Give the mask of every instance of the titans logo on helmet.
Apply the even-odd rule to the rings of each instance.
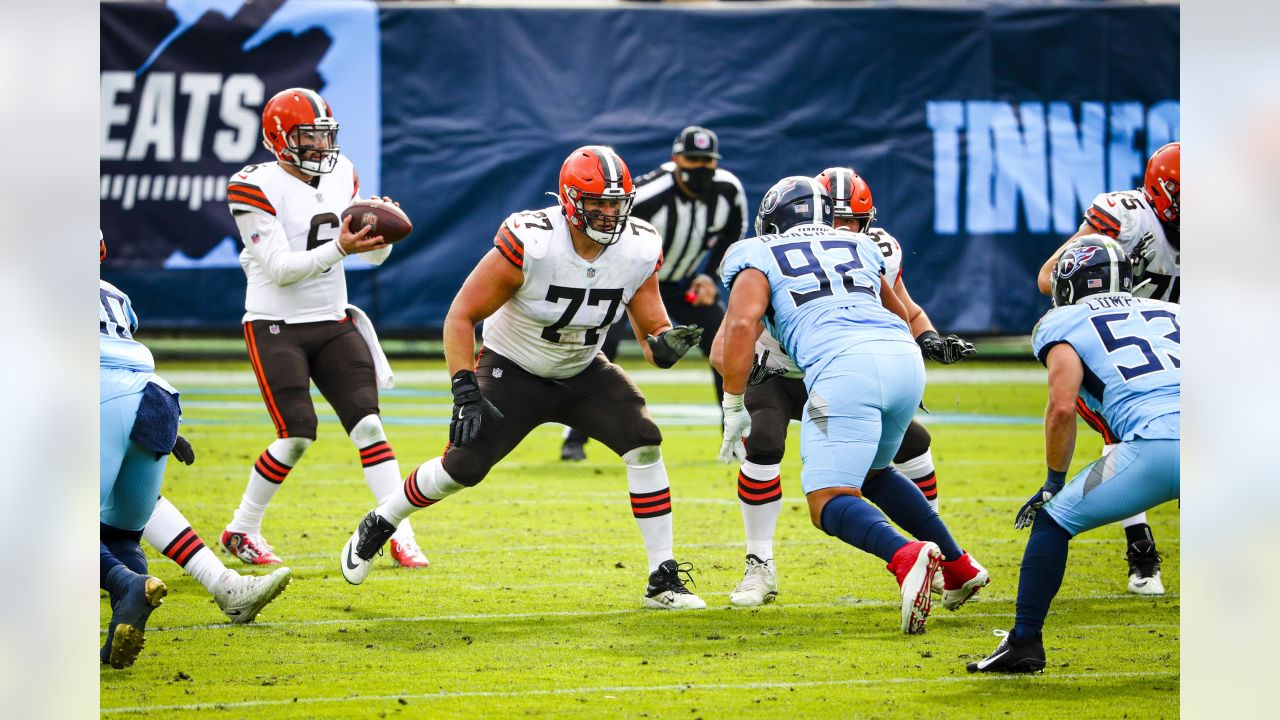
[[[1100,249],[1098,246],[1085,246],[1070,249],[1069,253],[1064,253],[1058,264],[1058,276],[1062,278],[1069,278]]]

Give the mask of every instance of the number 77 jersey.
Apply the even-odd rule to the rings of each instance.
[[[1051,309],[1040,321],[1033,332],[1033,350],[1040,361],[1046,364],[1049,351],[1061,342],[1071,345],[1080,358],[1084,369],[1080,396],[1091,410],[1097,411],[1114,436],[1123,442],[1138,437],[1150,439],[1179,438],[1179,423],[1159,420],[1180,411],[1180,325],[1178,304],[1119,293],[1092,295],[1072,305]]]
[[[721,275],[730,288],[739,273],[751,267],[766,275],[772,296],[765,317],[766,326],[806,375],[856,344],[870,340],[900,340],[915,345],[904,322],[880,304],[880,289],[886,260],[871,237],[818,225],[798,225],[781,234],[745,239],[731,245],[722,264]]]

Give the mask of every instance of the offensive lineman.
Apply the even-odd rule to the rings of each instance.
[[[773,559],[773,542],[782,501],[780,467],[790,420],[801,420],[806,396],[802,374],[767,329],[756,342],[756,362],[745,393],[745,404],[752,421],[752,433],[745,439],[746,459],[739,468],[738,493],[747,543],[746,568],[743,579],[730,594],[731,603],[740,606],[757,606],[773,600],[777,593],[776,569]],[[897,240],[883,229],[870,227],[877,214],[867,182],[850,168],[828,168],[815,178],[831,195],[834,205],[834,228],[868,235],[884,255],[886,273],[895,294],[906,306],[909,329],[926,356],[942,364],[953,364],[976,352],[971,344],[954,335],[940,338],[924,310],[910,298],[902,276],[903,255]],[[934,510],[938,509],[936,476],[930,449],[930,435],[921,423],[913,418],[892,464],[919,488]],[[712,352],[713,366],[722,363],[723,333],[718,333]],[[942,592],[942,579],[935,575],[934,592]]]
[[[1033,352],[1048,369],[1048,401],[1045,416],[1046,481],[1018,511],[1014,528],[1032,527],[1022,560],[1018,586],[1015,623],[1011,631],[995,631],[1002,639],[996,650],[980,662],[967,664],[968,672],[1037,672],[1047,665],[1041,630],[1064,575],[1070,540],[1081,533],[1180,497],[1180,330],[1178,305],[1132,295],[1133,279],[1126,251],[1111,239],[1096,234],[1079,237],[1064,249],[1052,272],[1054,306],[1033,330]],[[1117,433],[1118,443],[1064,484],[1076,443],[1076,400],[1087,396]]]
[[[363,313],[348,305],[342,258],[358,252],[376,266],[384,262],[392,250],[380,236],[368,237],[369,227],[353,234],[339,214],[358,198],[359,184],[354,168],[336,143],[339,125],[322,96],[305,88],[292,88],[274,95],[262,109],[263,142],[277,161],[248,166],[230,178],[226,196],[244,245],[239,259],[248,279],[243,327],[250,360],[278,438],[257,458],[238,509],[221,537],[222,546],[245,563],[270,565],[282,562],[262,536],[261,521],[269,502],[316,436],[317,420],[309,389],[312,379],[333,408],[359,452],[367,484],[380,502],[399,489],[399,467],[380,420],[374,353],[382,358]],[[392,557],[403,567],[424,567],[430,564],[416,544],[411,527],[405,522],[392,539]]]
[[[764,195],[756,221],[757,236],[729,247],[722,274],[732,288],[724,328],[725,431],[719,459],[746,458],[741,439],[750,433],[752,423],[743,401],[754,350],[763,319],[804,373],[807,396],[801,430],[803,465],[801,478],[813,525],[853,546],[882,558],[895,576],[901,591],[901,628],[904,633],[923,633],[930,609],[933,578],[940,568],[944,580],[943,603],[954,610],[990,581],[988,573],[957,545],[947,528],[916,485],[890,466],[923,393],[924,371],[920,350],[908,332],[907,312],[884,276],[885,258],[866,236],[833,229],[833,203],[826,188],[810,177],[786,177]],[[920,540],[911,542],[889,525],[889,518]]]
[[[1134,277],[1133,295],[1178,303],[1180,295],[1180,141],[1164,145],[1151,155],[1145,170],[1143,188],[1099,194],[1087,210],[1080,229],[1049,258],[1039,272],[1038,285],[1042,293],[1053,296],[1051,273],[1064,249],[1080,237],[1098,234],[1114,239],[1129,257]],[[1146,515],[1143,511],[1122,521],[1128,545],[1126,556],[1129,568],[1128,592],[1141,595],[1161,595],[1165,592],[1160,574],[1161,560]],[[1110,452],[1118,441],[1117,436],[1102,418],[1101,405],[1083,396],[1077,400],[1077,411],[1092,428],[1104,437],[1104,453]]]
[[[650,572],[643,605],[659,609],[702,609],[707,605],[684,586],[690,564],[678,564],[673,556],[671,494],[660,450],[661,433],[649,416],[643,396],[627,375],[599,352],[606,333],[625,310],[647,359],[660,368],[672,367],[701,338],[697,326],[671,326],[659,294],[656,273],[662,263],[661,238],[650,224],[629,216],[635,193],[628,168],[610,147],[585,146],[568,155],[559,173],[558,206],[509,215],[494,238],[494,245],[471,273],[453,302],[445,321],[444,342],[455,401],[449,441],[443,456],[426,461],[412,471],[402,489],[368,513],[343,548],[340,559],[343,575],[353,585],[365,581],[373,558],[402,519],[480,481],[538,425],[552,421],[578,427],[621,456],[626,466],[632,511],[643,536]],[[483,351],[475,356],[475,326],[483,321]]]

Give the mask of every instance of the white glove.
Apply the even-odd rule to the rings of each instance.
[[[742,439],[750,434],[751,424],[750,416],[745,407],[743,395],[725,392],[722,404],[724,416],[724,438],[718,457],[721,462],[728,464],[736,458],[739,463],[746,462],[746,452]]]

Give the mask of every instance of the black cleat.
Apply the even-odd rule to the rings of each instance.
[[[396,526],[380,516],[374,511],[370,511],[363,519],[355,532],[344,545],[340,558],[342,574],[350,584],[357,585],[362,583],[369,573],[375,555],[380,554],[384,545],[396,530]]]
[[[970,672],[1031,673],[1043,671],[1046,662],[1042,638],[1019,643],[1008,631],[996,630],[994,634],[1002,639],[1000,644],[992,654],[977,663],[969,663],[966,668]]]
[[[673,558],[662,563],[649,577],[644,604],[646,608],[661,609],[704,609],[707,605],[702,599],[688,590],[680,576],[681,573],[692,583],[690,572],[692,563],[677,564]]]
[[[561,461],[584,461],[586,458],[584,444],[580,442],[576,442],[572,440],[566,440],[562,445],[560,457]]]

